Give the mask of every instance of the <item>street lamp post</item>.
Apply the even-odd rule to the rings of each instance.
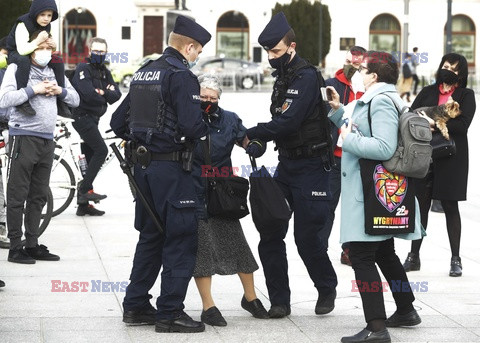
[[[403,33],[404,31],[403,41],[403,45],[404,53],[408,53],[408,48],[409,28],[409,0],[404,0],[404,28]]]
[[[447,16],[446,35],[446,53],[451,53],[452,51],[452,0],[447,0]]]
[[[321,0],[319,0],[320,7],[319,8],[319,66],[322,66],[322,52],[323,48],[322,43],[323,38],[322,36],[323,32],[322,28],[323,20],[323,10]]]

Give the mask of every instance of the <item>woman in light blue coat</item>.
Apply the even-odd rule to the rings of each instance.
[[[412,304],[414,299],[406,274],[394,249],[394,237],[412,240],[421,238],[422,233],[418,203],[416,205],[415,232],[408,234],[384,235],[369,235],[365,233],[364,218],[364,197],[359,162],[360,158],[384,161],[392,157],[397,147],[398,125],[398,113],[394,103],[388,96],[381,94],[388,93],[402,108],[402,102],[395,89],[399,73],[395,59],[390,54],[370,51],[359,69],[362,76],[366,91],[362,98],[345,106],[340,104],[338,95],[332,87],[327,87],[333,92],[333,100],[329,102],[332,109],[329,114],[330,119],[341,129],[342,144],[341,185],[342,190],[341,201],[341,243],[350,242],[350,257],[355,274],[356,284],[361,296],[367,327],[354,336],[343,337],[341,342],[391,342],[387,327],[418,325],[421,321]],[[377,264],[388,282],[397,306],[397,310],[387,321],[385,310],[381,279],[375,264]],[[404,286],[397,292],[393,291],[398,287],[392,287],[392,282]],[[371,133],[368,121],[368,111],[369,105],[371,114]]]

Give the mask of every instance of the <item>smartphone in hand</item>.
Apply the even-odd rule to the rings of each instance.
[[[325,87],[321,87],[322,100],[323,99],[325,101],[329,101],[333,100],[332,95],[332,91],[329,89]]]

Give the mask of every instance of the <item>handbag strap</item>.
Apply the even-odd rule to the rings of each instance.
[[[203,153],[204,155],[204,163],[205,163],[209,166],[211,166],[211,162],[210,143],[210,135],[206,135],[205,139],[201,140]]]
[[[249,156],[251,163],[251,164],[253,171],[257,171],[258,170],[255,157],[254,157],[250,155]]]
[[[397,103],[388,93],[389,92],[384,92],[373,97],[369,103],[368,108],[368,120],[370,132],[370,135],[373,136],[373,134],[371,124],[371,105],[373,101],[374,98],[379,95],[384,95],[388,97],[392,101],[394,105],[397,110],[399,116],[402,114],[405,109],[409,109],[410,108],[406,106],[402,109],[401,110]]]

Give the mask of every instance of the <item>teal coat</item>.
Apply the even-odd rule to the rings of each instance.
[[[357,133],[349,133],[343,142],[343,148],[341,167],[341,221],[340,242],[363,241],[382,241],[394,237],[410,240],[420,239],[422,235],[418,202],[416,202],[415,232],[410,234],[384,235],[366,235],[364,227],[364,201],[359,162],[360,158],[379,160],[383,161],[391,158],[397,146],[398,124],[398,113],[391,100],[385,96],[375,96],[385,92],[394,97],[399,105],[403,106],[402,101],[398,95],[393,84],[379,83],[368,90],[356,103],[351,119],[363,136]],[[343,124],[342,117],[344,113],[344,109],[342,105],[338,110],[330,110],[329,117],[338,128]],[[372,101],[371,107],[372,129],[375,137],[371,137],[368,121],[368,105]]]

